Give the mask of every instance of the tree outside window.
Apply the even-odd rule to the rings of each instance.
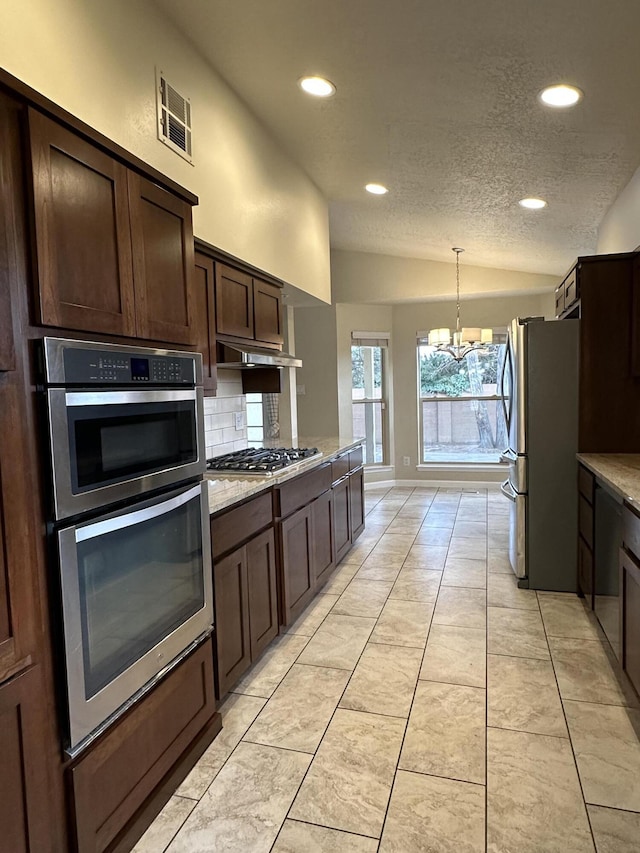
[[[506,350],[505,343],[493,344],[470,352],[460,363],[445,353],[439,352],[420,340],[418,346],[419,385],[422,462],[496,462],[506,447],[506,429],[498,387]]]

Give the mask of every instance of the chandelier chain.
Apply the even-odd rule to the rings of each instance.
[[[460,254],[465,250],[462,248],[455,247],[451,250],[456,253],[456,303],[457,307],[456,326],[456,331],[458,335],[458,341],[462,340],[460,334],[461,333],[460,304],[460,264],[459,266]]]

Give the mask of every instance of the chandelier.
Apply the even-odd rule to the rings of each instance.
[[[482,349],[493,342],[493,330],[489,328],[477,328],[461,327],[460,310],[460,254],[465,250],[455,246],[452,250],[456,255],[456,329],[452,334],[449,328],[432,329],[428,333],[428,344],[438,351],[449,354],[457,361],[462,361],[470,351]]]

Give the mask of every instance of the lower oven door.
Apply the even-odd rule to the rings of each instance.
[[[199,483],[62,530],[58,532],[69,717],[69,752],[75,755],[92,733],[97,733],[168,668],[178,662],[195,641],[210,630],[213,621],[212,580],[207,483]]]

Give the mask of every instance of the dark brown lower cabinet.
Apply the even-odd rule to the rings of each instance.
[[[351,473],[349,479],[349,497],[350,511],[351,533],[351,542],[354,543],[365,527],[364,477],[364,469],[361,467]]]
[[[276,575],[275,539],[273,529],[268,529],[247,543],[246,550],[249,608],[249,624],[251,659],[255,660],[278,633],[278,607]]]
[[[278,602],[277,597],[275,543],[273,528],[269,528],[227,556],[214,562],[214,621],[216,640],[216,676],[218,697],[224,696],[258,657],[278,632]]]
[[[637,692],[640,693],[640,568],[634,559],[622,549],[620,553],[622,617],[622,666]]]
[[[330,489],[311,503],[312,521],[312,561],[314,582],[316,590],[323,585],[329,578],[335,566],[333,551],[333,506],[332,493]]]
[[[351,548],[351,520],[350,511],[349,478],[345,477],[332,486],[333,502],[334,536],[334,559],[336,566]]]
[[[249,604],[246,553],[245,548],[241,548],[213,564],[214,588],[214,625],[216,641],[216,668],[217,696],[222,698],[237,681],[251,664],[251,651],[249,629]]]
[[[129,850],[213,738],[221,729],[220,717],[215,710],[211,642],[210,638],[195,650],[119,721],[93,746],[88,748],[67,771],[73,811],[72,825],[75,830],[75,849],[80,853],[97,853]]]
[[[49,813],[49,788],[45,763],[47,746],[44,742],[46,727],[40,667],[34,666],[0,685],[0,824],[1,830],[0,849],[16,853],[55,852],[55,839],[51,831],[51,817]]]
[[[281,555],[282,579],[283,625],[292,624],[314,595],[314,580],[312,546],[313,541],[311,504],[303,507],[279,523]]]
[[[587,600],[588,606],[593,607],[592,598],[594,586],[593,579],[593,552],[579,535],[578,540],[578,586],[579,590]]]

